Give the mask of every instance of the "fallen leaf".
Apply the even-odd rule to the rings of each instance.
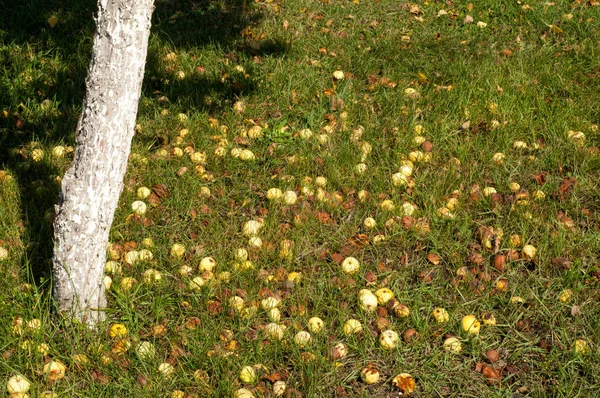
[[[427,260],[434,265],[438,265],[440,262],[440,258],[437,254],[433,253],[429,253],[427,256]]]
[[[344,261],[345,257],[340,253],[336,253],[338,252],[334,253],[331,256],[334,262],[338,264],[338,265],[342,263]]]
[[[340,249],[340,253],[345,257],[350,256],[359,250],[361,249],[357,247],[350,245],[345,245]]]
[[[548,173],[544,171],[539,172],[541,173],[535,174],[532,177],[532,178],[537,184],[541,185],[545,184],[547,175]]]
[[[285,381],[287,380],[289,376],[287,372],[285,371],[276,371],[268,375],[262,377],[263,380],[267,380],[271,383],[275,383],[277,381]]]
[[[317,219],[322,223],[332,223],[332,220],[330,216],[327,212],[318,212],[317,215]]]
[[[149,203],[154,207],[157,207],[161,202],[161,200],[159,196],[154,193],[151,193],[151,194],[148,198]]]
[[[415,4],[411,4],[413,5],[410,5],[409,12],[414,15],[422,15],[423,13],[423,12],[419,5]]]
[[[90,375],[94,381],[99,383],[102,384],[108,384],[110,381],[109,377],[105,375],[99,371],[95,369],[90,369]]]
[[[355,246],[359,248],[363,248],[369,245],[370,241],[368,236],[364,234],[357,234],[347,239],[347,243],[353,246]]]
[[[169,190],[165,184],[155,184],[152,188],[153,193],[160,198],[164,198],[168,197],[170,193]]]
[[[367,285],[374,285],[377,281],[377,275],[372,272],[373,271],[369,271],[365,274],[365,278],[367,281]]]
[[[492,367],[488,365],[483,365],[483,368],[481,372],[484,377],[489,381],[487,382],[494,383],[499,382],[501,379],[501,371]]]
[[[572,177],[568,177],[564,179],[561,181],[558,191],[556,195],[557,196],[559,200],[561,200],[565,199],[566,195],[572,191],[573,187],[577,185],[578,182],[576,178]]]

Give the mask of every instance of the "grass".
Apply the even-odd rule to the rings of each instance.
[[[262,376],[283,376],[289,396],[388,397],[398,393],[391,381],[397,373],[409,372],[417,382],[414,396],[507,397],[590,397],[599,393],[600,163],[599,7],[590,2],[419,2],[412,4],[389,1],[157,1],[136,135],[124,189],[110,235],[121,270],[110,275],[108,321],[97,334],[55,316],[50,299],[51,214],[59,188],[57,179],[68,167],[72,155],[54,156],[54,148],[74,146],[74,129],[80,113],[93,29],[94,1],[34,1],[4,6],[0,21],[0,242],[9,254],[0,264],[6,282],[0,293],[0,375],[3,382],[16,373],[31,380],[31,397],[51,390],[59,396],[229,396],[243,385],[238,376],[242,366],[264,364]],[[359,309],[358,290],[388,287],[411,311],[407,319]],[[270,294],[282,297],[280,323],[287,326],[283,341],[268,341],[264,328],[270,321],[265,309],[236,311],[229,302],[233,295],[242,296],[248,309]],[[393,186],[390,178],[419,146],[413,140],[419,134],[433,144],[430,162],[414,162],[413,188]],[[497,270],[492,258],[511,249],[508,237],[515,235],[538,250],[533,261],[522,257]],[[460,328],[462,316],[493,313],[498,322],[470,338]],[[141,186],[153,188],[163,183],[167,192],[148,200],[146,215],[131,217],[131,207]],[[382,350],[374,323],[381,316],[402,337],[396,350]],[[205,255],[216,259],[214,278],[195,291],[189,285]],[[303,349],[292,338],[315,315],[327,326]],[[242,230],[244,222],[264,218],[261,249],[250,249]],[[269,201],[265,195],[269,188],[296,191],[299,200],[293,206]],[[107,330],[114,323],[124,324],[131,348],[122,354]],[[503,229],[496,247],[484,248],[476,230],[482,226]],[[65,379],[50,383],[42,368],[53,358],[67,367]],[[175,148],[206,153],[204,171],[198,174],[187,153],[176,157]],[[540,190],[546,197],[519,205],[510,183],[516,181],[529,196]],[[338,262],[351,253],[362,263],[358,274],[344,275]],[[382,379],[368,386],[358,376],[367,363],[375,363]],[[271,396],[273,377],[245,386],[256,396]],[[248,247],[254,268],[245,271],[236,265],[235,250]],[[154,258],[127,265],[125,253],[147,247]],[[462,339],[461,354],[446,353],[442,342],[449,333]],[[336,364],[327,354],[337,341],[346,344],[350,354]],[[342,326],[349,318],[359,319],[364,329],[361,335],[345,336]],[[402,227],[402,202],[416,205],[412,228]],[[438,211],[453,196],[459,199],[454,219],[441,218]],[[500,372],[500,381],[492,382],[475,369],[483,362]],[[134,350],[142,340],[154,343],[156,355],[145,359]],[[437,324],[430,313],[441,306],[450,313],[449,323]],[[257,158],[248,162],[232,156],[231,149],[250,149]],[[283,239],[293,242],[292,258],[281,259],[278,250]],[[14,329],[17,319],[42,321],[39,328]],[[589,352],[578,355],[572,346],[577,338],[587,341]],[[144,282],[148,268],[161,272],[160,282]],[[161,362],[174,365],[174,374],[165,377],[157,370]],[[169,254],[174,243],[186,246],[183,259]],[[493,186],[499,195],[490,198],[472,193]],[[263,127],[263,137],[246,137],[254,123]],[[484,353],[496,349],[501,359],[490,365]],[[409,343],[401,335],[412,327],[419,335]],[[391,198],[397,209],[384,212],[379,204]],[[129,291],[119,287],[127,276],[137,281]],[[568,131],[583,132],[585,141],[569,139]],[[362,225],[368,216],[378,223],[372,231]],[[319,192],[314,179],[325,176],[327,185]],[[498,151],[506,155],[502,165],[491,160]],[[573,295],[563,303],[557,297],[568,288]],[[50,29],[46,19],[57,15],[59,24]],[[300,281],[287,281],[290,272],[302,273]],[[355,172],[359,162],[368,165],[365,174]],[[192,266],[192,275],[181,275],[181,266]],[[340,81],[331,77],[336,69],[346,73]],[[301,129],[313,131],[310,139],[300,138]],[[515,149],[515,141],[526,141],[528,149]],[[385,241],[374,245],[375,235],[385,235]],[[404,92],[408,87],[417,91],[412,99]],[[439,255],[439,262],[427,259],[430,252]],[[365,141],[373,149],[364,155]],[[359,201],[362,189],[370,195]]]

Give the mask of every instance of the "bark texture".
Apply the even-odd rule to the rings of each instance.
[[[123,184],[134,130],[146,58],[154,0],[99,0],[91,62],[89,67],[83,109],[76,133],[76,150],[73,162],[62,181],[60,198],[56,210],[57,216],[54,223],[54,293],[59,312],[92,326],[104,318],[105,299],[104,272],[109,232]]]

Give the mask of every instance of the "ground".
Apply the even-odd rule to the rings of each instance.
[[[392,380],[401,372],[412,375],[415,397],[590,397],[600,393],[600,291],[600,102],[600,8],[597,1],[515,2],[315,0],[297,1],[157,1],[140,109],[125,186],[110,235],[107,321],[97,332],[69,323],[52,312],[50,262],[52,213],[62,175],[71,161],[93,31],[94,1],[36,1],[4,5],[0,25],[0,263],[5,283],[0,291],[0,376],[3,384],[16,374],[28,379],[31,397],[50,390],[58,396],[222,397],[244,388],[257,397],[274,396],[274,382],[285,381],[287,397],[389,397],[402,393]],[[384,347],[379,339],[385,329],[397,332],[400,341]],[[350,318],[359,321],[362,332],[346,334],[344,326]],[[370,385],[359,376],[365,368],[381,377]],[[294,342],[299,331],[311,333],[308,344]],[[320,332],[308,324],[313,316],[325,323]],[[350,257],[357,259],[359,270],[349,269]],[[405,311],[395,311],[391,303],[406,305]],[[473,314],[481,326],[465,319]],[[389,292],[396,298],[383,305]]]

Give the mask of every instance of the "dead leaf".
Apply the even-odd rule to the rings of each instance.
[[[554,267],[559,268],[563,270],[570,270],[571,268],[571,264],[569,260],[567,258],[563,257],[556,257],[551,262]]]
[[[154,193],[151,193],[151,194],[148,198],[149,203],[154,207],[157,207],[161,202],[161,200],[159,196]]]
[[[142,387],[149,387],[151,383],[148,377],[141,374],[139,374],[137,375],[137,379],[138,385],[140,385]]]
[[[537,184],[541,185],[545,184],[546,180],[546,177],[548,173],[544,171],[539,172],[541,173],[535,174],[532,177],[532,178]]]
[[[488,123],[486,121],[482,121],[471,127],[470,131],[474,134],[478,134],[488,132],[490,131]]]
[[[333,96],[330,98],[330,102],[331,110],[334,111],[343,110],[345,106],[345,105],[344,101],[340,98]]]
[[[576,178],[572,177],[568,177],[564,179],[563,179],[559,187],[559,189],[556,196],[557,196],[559,200],[561,200],[565,199],[566,195],[572,191],[573,187],[577,185],[578,182]]]
[[[377,281],[377,275],[372,272],[373,271],[369,271],[365,274],[365,278],[367,281],[367,285],[374,285]]]
[[[434,273],[434,271],[432,270],[427,270],[419,273],[419,279],[424,283],[430,283],[432,280]]]
[[[15,350],[14,349],[10,349],[6,351],[2,354],[2,359],[6,361],[7,360],[14,354]]]
[[[332,220],[330,216],[327,212],[318,212],[317,215],[317,219],[322,223],[332,223]]]
[[[427,256],[427,260],[434,265],[438,265],[440,262],[440,256],[434,253],[429,253]]]
[[[348,244],[348,245],[343,246],[340,250],[340,252],[343,256],[347,257],[352,255],[360,249],[354,246]]]
[[[496,383],[500,381],[502,377],[501,376],[501,371],[498,369],[493,368],[493,367],[488,365],[484,365],[481,374],[491,383]]]
[[[159,198],[164,198],[168,197],[170,193],[169,190],[165,184],[155,184],[152,188],[153,193]]]
[[[572,219],[564,214],[563,212],[559,212],[558,216],[557,214],[557,219],[561,225],[568,229],[572,231],[575,231],[575,225]]]
[[[95,369],[90,369],[90,375],[94,381],[99,383],[102,384],[108,384],[110,381],[109,377],[105,375],[99,371]]]
[[[336,252],[331,255],[333,261],[339,265],[340,264],[344,261],[345,257],[340,253]]]
[[[409,12],[414,15],[420,15],[424,14],[422,10],[419,5],[415,4],[411,4],[413,5],[410,5]]]
[[[347,239],[347,243],[353,246],[355,246],[359,248],[363,248],[369,245],[370,241],[368,236],[364,234],[357,234]]]
[[[401,258],[401,264],[403,265],[407,265],[409,261],[408,255],[407,252],[404,252]]]
[[[271,383],[275,383],[277,381],[285,381],[287,380],[289,376],[287,372],[285,371],[276,371],[268,375],[262,377],[263,380],[267,380]]]

